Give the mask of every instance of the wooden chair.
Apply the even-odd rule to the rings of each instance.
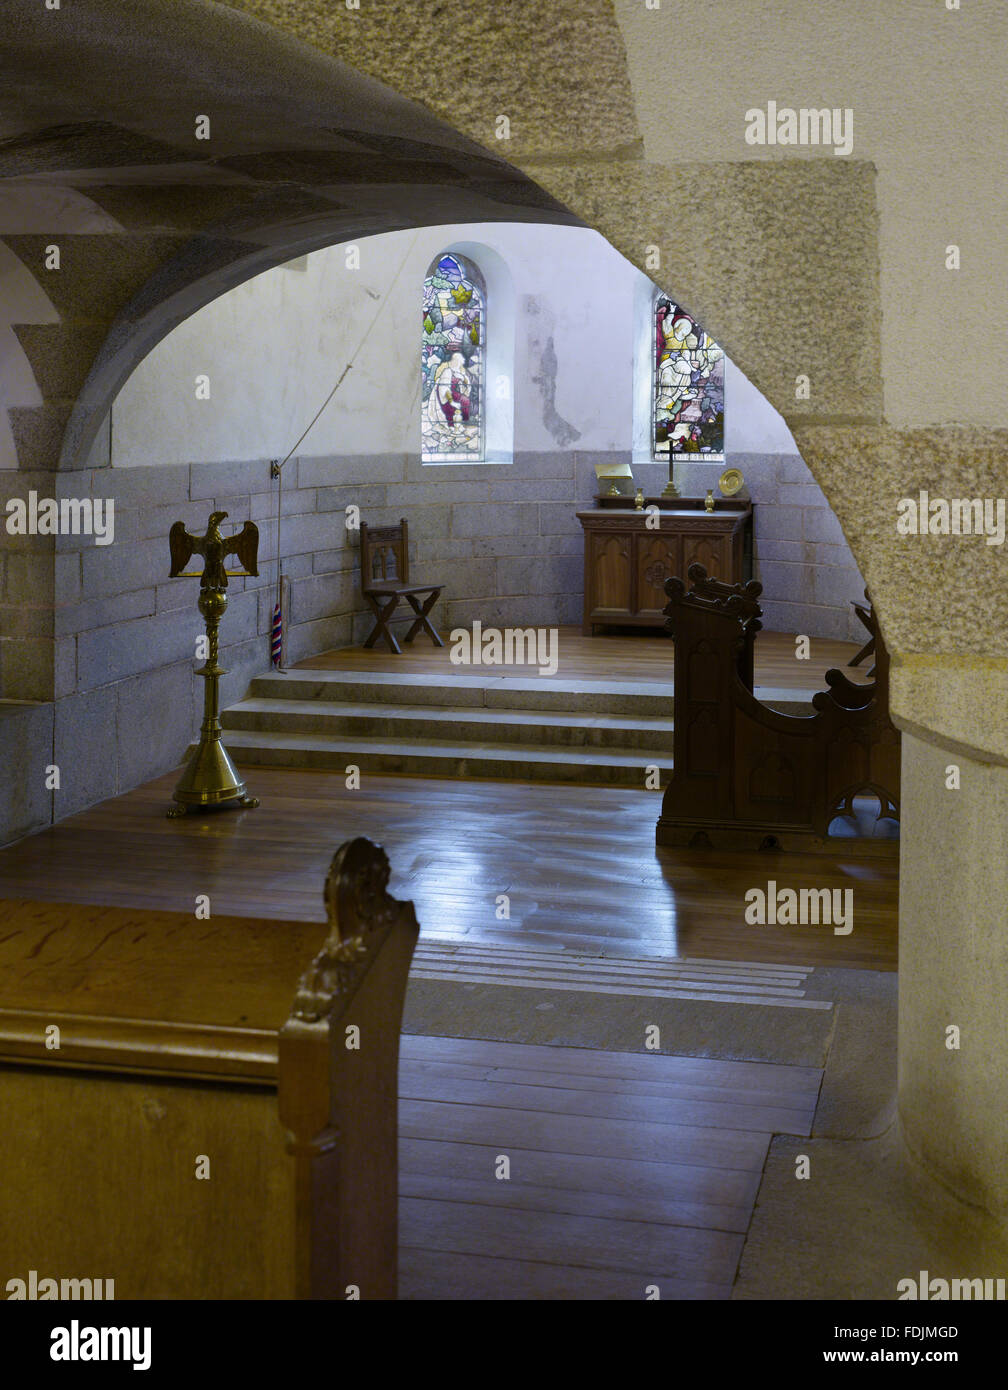
[[[369,527],[362,521],[360,528],[361,584],[363,593],[376,617],[374,628],[364,643],[365,648],[372,648],[380,637],[384,637],[393,653],[401,653],[400,645],[387,626],[400,602],[405,599],[411,608],[414,620],[404,639],[409,644],[421,629],[426,631],[435,645],[442,648],[443,642],[427,615],[440,595],[443,585],[410,585],[409,577],[408,524],[404,517],[397,526]]]

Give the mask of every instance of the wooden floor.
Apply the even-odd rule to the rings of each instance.
[[[393,894],[413,900],[431,952],[420,952],[421,975],[490,978],[516,947],[531,952],[553,988],[584,988],[582,956],[760,962],[787,967],[764,977],[709,967],[650,968],[655,990],[669,997],[758,997],[770,1006],[800,1006],[800,967],[834,966],[895,970],[898,863],[800,855],[687,853],[654,847],[661,793],[613,787],[366,776],[360,790],[348,790],[342,773],[260,769],[248,775],[259,809],[168,821],[165,815],[178,774],[170,774],[0,851],[0,896],[193,910],[196,895],[209,894],[213,913],[324,921],[322,886],[332,853],[344,840],[362,834],[385,845],[391,859]],[[654,1284],[664,1299],[725,1299],[730,1293],[773,1133],[809,1135],[821,1076],[815,1068],[405,1035],[400,1070],[400,1297],[415,1299],[643,1299]],[[854,888],[854,931],[840,938],[829,928],[752,927],[744,923],[745,892],[773,879],[782,887]],[[668,679],[670,645],[657,638],[584,638],[564,630],[559,673],[570,679],[643,682]],[[793,638],[764,639],[758,685],[818,690],[824,668],[848,659],[850,644],[813,643],[813,664],[793,661]],[[352,649],[310,663],[369,670],[455,671],[443,650],[417,647],[399,658]],[[625,989],[630,965],[603,965],[595,990]],[[451,942],[480,948],[450,960]],[[511,1163],[507,1181],[494,1172],[501,1154]],[[571,965],[552,966],[548,952],[566,952]],[[507,895],[510,917],[497,917],[501,893]]]
[[[814,1068],[404,1035],[400,1068],[400,1297],[410,1299],[645,1299],[647,1287],[657,1285],[662,1299],[725,1299],[730,1294],[772,1133],[809,1135],[822,1072]],[[509,1178],[496,1176],[501,1155],[509,1160]]]
[[[617,683],[671,681],[673,677],[673,643],[669,638],[632,632],[621,635],[585,637],[577,627],[562,627],[558,630],[558,680],[612,681]],[[797,660],[794,635],[761,631],[755,643],[755,685],[815,692],[825,689],[824,674],[828,668],[840,666],[853,681],[864,681],[871,664],[868,660],[855,669],[846,665],[859,648],[856,644],[817,638],[811,639],[809,659]],[[457,675],[472,669],[451,664],[448,632],[444,632],[445,647],[439,648],[420,636],[397,657],[382,646],[367,650],[359,646],[342,648],[298,663],[299,669],[335,669],[382,672],[399,669],[407,673]],[[508,668],[517,674],[538,672],[535,666]]]
[[[178,774],[169,774],[0,851],[0,896],[192,910],[196,894],[210,894],[213,912],[324,921],[321,891],[330,858],[342,841],[362,834],[386,846],[392,865],[392,892],[415,901],[421,929],[442,939],[525,944],[539,948],[670,959],[688,957],[893,970],[896,966],[898,863],[827,856],[704,853],[655,849],[654,838],[661,793],[620,788],[368,777],[359,791],[348,791],[341,773],[256,769],[248,780],[263,804],[257,809],[169,821],[164,817]],[[839,937],[828,927],[755,927],[744,923],[744,894],[772,879],[781,887],[854,888],[854,932]],[[497,919],[499,894],[509,897],[510,919]]]

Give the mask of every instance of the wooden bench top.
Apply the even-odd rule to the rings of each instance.
[[[326,940],[326,924],[220,916],[202,920],[186,913],[88,905],[59,904],[16,899],[0,901],[0,1061],[113,1067],[268,1082],[275,1079],[279,1031],[288,1017],[299,979]],[[45,1050],[46,1027],[55,1022],[60,1028],[60,1051]]]

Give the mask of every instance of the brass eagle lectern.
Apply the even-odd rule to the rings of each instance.
[[[206,622],[207,663],[197,672],[204,678],[204,714],[199,741],[173,794],[175,804],[167,813],[170,818],[181,817],[191,810],[256,808],[260,802],[249,794],[222,742],[219,715],[219,677],[226,673],[218,664],[218,627],[228,603],[227,592],[228,576],[257,575],[258,528],[248,520],[236,536],[223,537],[219,524],[229,515],[224,511],[212,512],[204,537],[191,535],[181,520],[170,527],[171,577],[195,577],[197,571],[185,572],[184,567],[195,552],[205,557],[197,605]],[[243,569],[228,571],[225,567],[225,557],[234,553]]]

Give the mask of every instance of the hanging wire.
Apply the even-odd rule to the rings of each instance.
[[[361,339],[332,389],[306,428],[284,458],[271,464],[271,477],[278,479],[278,496],[276,522],[276,543],[277,565],[276,604],[281,604],[282,594],[281,527],[282,501],[282,483],[283,469],[320,417],[344,381],[376,325],[388,298],[403,272],[420,235],[417,230],[405,253],[401,263],[383,296],[381,296],[378,308]]]

